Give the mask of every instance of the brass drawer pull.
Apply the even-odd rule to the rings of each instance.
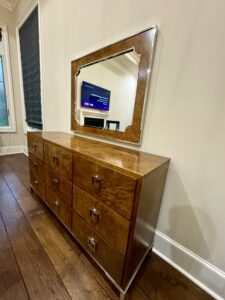
[[[92,207],[89,211],[89,215],[92,221],[95,221],[93,222],[98,223],[99,219],[99,213],[96,208],[93,207],[93,209]]]
[[[59,164],[59,158],[55,156],[52,157],[53,162],[57,165]]]
[[[56,178],[53,179],[53,184],[57,186],[59,184],[59,180]]]
[[[32,147],[33,151],[37,151],[37,144],[32,144]]]
[[[60,205],[59,201],[57,200],[53,202],[56,208],[58,209]]]
[[[92,178],[92,184],[98,188],[100,191],[101,188],[102,180],[99,175],[93,175]]]
[[[38,180],[35,180],[34,183],[36,185],[38,185]]]
[[[97,244],[97,243],[93,237],[88,237],[88,247],[94,252],[96,252]]]

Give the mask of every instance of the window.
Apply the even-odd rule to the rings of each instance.
[[[0,131],[15,131],[15,120],[14,113],[13,96],[12,87],[11,74],[9,54],[8,41],[7,28],[0,25]]]
[[[19,31],[20,51],[21,57],[21,64],[23,84],[24,101],[25,105],[26,122],[28,126],[34,128],[38,129],[42,129],[42,114],[41,99],[40,76],[40,66],[39,43],[38,13],[38,7],[36,7],[20,28]]]
[[[0,54],[0,125],[1,127],[5,127],[9,126],[8,117],[8,111],[6,98],[5,85],[4,79],[3,62],[3,58]]]

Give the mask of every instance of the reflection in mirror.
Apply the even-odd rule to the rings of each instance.
[[[93,135],[106,138],[140,144],[143,131],[144,112],[148,95],[149,80],[152,72],[153,61],[157,31],[157,26],[153,25],[152,27],[134,35],[90,53],[71,62],[71,129],[75,132],[83,134]]]
[[[76,93],[77,104],[76,111],[76,119],[79,125],[84,126],[103,128],[106,130],[116,130],[124,132],[128,126],[132,126],[136,93],[139,67],[140,57],[133,49],[124,53],[99,61],[89,65],[81,67],[76,79],[77,88]]]

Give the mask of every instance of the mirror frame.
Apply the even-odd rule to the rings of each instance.
[[[157,36],[157,26],[155,25],[151,27],[151,28],[108,46],[77,59],[71,62],[71,130],[81,133],[89,134],[101,137],[134,143],[138,144],[141,140],[143,123],[143,117],[144,108],[148,92],[148,85],[152,71],[153,60],[156,40]],[[119,55],[127,52],[133,50],[140,56],[139,70],[138,75],[137,84],[133,117],[133,121],[131,125],[127,127],[124,132],[116,130],[110,130],[79,125],[76,119],[76,104],[79,99],[76,99],[77,83],[77,75],[79,75],[81,68]]]

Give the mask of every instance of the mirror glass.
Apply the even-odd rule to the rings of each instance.
[[[96,127],[111,130],[126,131],[127,127],[132,125],[133,119],[135,101],[139,68],[140,56],[133,50],[130,51],[81,67],[76,79],[77,88],[76,89],[76,97],[77,101],[76,116],[77,123],[82,126]]]
[[[157,26],[155,25],[141,32],[78,58],[71,62],[71,130],[80,134],[94,135],[99,137],[140,144],[143,130],[144,111],[148,93],[150,78],[152,71],[154,52],[157,33]]]

